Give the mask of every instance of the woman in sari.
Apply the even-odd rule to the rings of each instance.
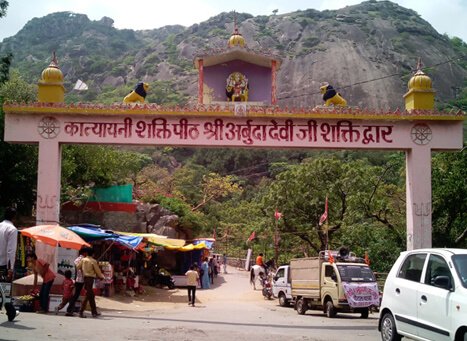
[[[201,266],[201,269],[203,273],[201,278],[202,286],[203,289],[209,289],[210,287],[209,270],[208,257],[204,258],[203,262]]]

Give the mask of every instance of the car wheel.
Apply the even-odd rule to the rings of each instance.
[[[385,313],[381,321],[381,337],[383,341],[400,341],[401,337],[397,332],[395,321],[391,313]]]
[[[332,301],[331,300],[327,300],[325,304],[325,308],[326,316],[329,318],[334,318],[336,315],[336,310],[334,306]]]
[[[366,319],[368,318],[369,314],[369,309],[367,308],[363,308],[365,309],[361,310],[361,318]]]
[[[302,298],[301,298],[297,301],[296,305],[296,309],[298,314],[303,315],[306,313],[307,308],[307,304],[306,299]]]
[[[289,302],[286,297],[284,293],[280,293],[279,296],[279,302],[280,306],[285,307],[289,306]]]

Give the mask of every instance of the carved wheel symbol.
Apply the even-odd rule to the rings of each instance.
[[[418,145],[425,145],[427,144],[431,141],[432,137],[432,131],[430,127],[426,124],[416,124],[411,130],[411,137],[413,142]]]
[[[58,136],[58,135],[60,131],[60,126],[58,120],[53,117],[44,117],[39,123],[38,127],[38,131],[40,135],[41,136],[45,139],[52,139]]]

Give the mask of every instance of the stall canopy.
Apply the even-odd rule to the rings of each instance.
[[[130,236],[103,229],[97,225],[86,224],[80,225],[66,227],[80,236],[86,241],[105,240],[111,240],[126,247],[133,249],[136,249],[142,241],[143,237],[137,236]]]
[[[128,236],[135,236],[145,238],[148,243],[159,246],[162,246],[167,249],[173,250],[177,250],[185,245],[185,240],[181,239],[176,239],[168,238],[165,236],[149,233],[140,233],[120,232],[116,233]]]
[[[70,231],[63,227],[58,225],[39,225],[20,230],[21,234],[48,245],[55,247],[60,246],[66,248],[76,249],[78,250],[84,246],[90,246],[87,242],[76,233]]]
[[[207,248],[206,244],[202,243],[200,243],[196,245],[192,244],[189,244],[182,247],[176,247],[166,246],[165,248],[169,250],[173,250],[177,251],[186,252],[196,250],[205,249]]]
[[[198,238],[196,239],[195,239],[191,242],[196,246],[197,246],[201,244],[204,244],[204,247],[208,249],[212,249],[214,244],[215,240],[214,238]]]

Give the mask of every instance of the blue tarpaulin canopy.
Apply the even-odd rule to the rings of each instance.
[[[70,230],[77,234],[86,241],[89,242],[97,240],[112,240],[116,242],[129,248],[134,249],[140,244],[143,238],[141,237],[121,235],[116,233],[112,231],[108,231],[103,229],[98,225],[86,224],[79,224],[81,225],[71,226],[66,228]]]

